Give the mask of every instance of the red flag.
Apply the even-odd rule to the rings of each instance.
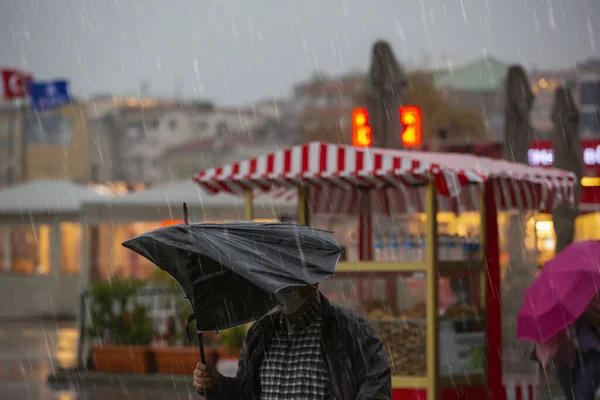
[[[32,80],[32,76],[15,69],[7,69],[2,71],[2,78],[4,86],[4,97],[6,100],[10,100],[27,96],[29,89],[29,84]]]

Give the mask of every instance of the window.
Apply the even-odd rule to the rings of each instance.
[[[580,86],[580,105],[600,105],[600,81],[594,81],[592,82],[582,82]]]
[[[18,137],[15,128],[15,122],[10,120],[4,120],[0,122],[0,149],[5,148],[12,148],[12,149],[16,148],[16,142],[18,141]]]
[[[205,121],[198,121],[196,125],[198,131],[201,132],[205,132],[208,128],[208,123]]]
[[[133,122],[130,122],[127,126],[126,136],[128,139],[132,139],[136,140],[139,139],[143,139],[145,136],[145,132],[144,121],[137,121]]]
[[[222,138],[225,137],[229,132],[230,134],[230,130],[227,124],[223,122],[222,122],[217,125],[216,133],[216,137],[218,138]]]
[[[580,115],[580,129],[583,131],[600,132],[600,112],[596,111],[592,111],[588,112],[582,112]]]
[[[72,122],[68,119],[66,119],[59,115],[48,115],[38,114],[27,118],[26,123],[26,135],[27,143],[32,144],[45,144],[64,145],[62,146],[70,145],[72,138]]]
[[[169,129],[173,131],[177,129],[177,121],[174,119],[170,119],[168,125],[169,125]]]
[[[81,240],[82,230],[80,224],[68,223],[61,223],[60,226],[61,250],[61,271],[64,273],[80,273],[81,255]]]
[[[40,225],[36,226],[23,226],[11,227],[9,232],[4,231],[4,235],[10,235],[3,244],[8,246],[4,251],[6,256],[7,249],[10,254],[10,259],[7,265],[3,265],[3,272],[8,270],[14,273],[31,275],[34,274],[41,274],[46,275],[51,272],[50,255],[50,227],[47,225]]]

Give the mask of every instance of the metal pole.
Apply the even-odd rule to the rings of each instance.
[[[439,341],[438,306],[438,274],[437,270],[438,254],[437,191],[434,182],[428,182],[426,190],[426,202],[425,206],[427,222],[426,223],[426,262],[427,266],[426,273],[426,355],[427,385],[427,400],[440,400],[439,373]]]
[[[299,224],[307,226],[311,225],[310,217],[309,204],[309,187],[301,186],[298,190],[298,220]]]
[[[254,219],[253,200],[253,192],[250,188],[245,191],[245,213],[244,217],[246,221],[251,221]]]
[[[484,262],[487,258],[487,245],[488,241],[487,222],[487,214],[486,195],[487,189],[484,183],[479,199],[480,229],[480,248],[479,261]],[[487,294],[488,290],[487,268],[483,268],[479,273],[479,293],[481,315],[487,315]],[[490,398],[490,392],[488,382],[488,358],[486,353],[484,365],[484,387],[486,395],[486,398]],[[488,344],[487,323],[486,323],[485,347],[487,353]]]

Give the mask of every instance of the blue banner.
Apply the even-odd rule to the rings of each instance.
[[[41,111],[59,107],[65,104],[71,104],[71,98],[68,86],[68,81],[64,80],[57,80],[50,82],[32,82],[30,85],[30,94],[32,109],[37,111]]]

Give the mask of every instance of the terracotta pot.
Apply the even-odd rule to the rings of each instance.
[[[149,373],[151,370],[151,355],[149,346],[135,346],[113,345],[92,345],[92,351],[96,371],[102,372],[121,373]]]
[[[153,350],[158,373],[165,374],[192,374],[197,364],[201,360],[198,347],[184,346],[166,346],[164,347],[154,347]],[[220,357],[220,353],[216,348],[206,347],[205,352],[206,359],[208,364],[216,365]]]

